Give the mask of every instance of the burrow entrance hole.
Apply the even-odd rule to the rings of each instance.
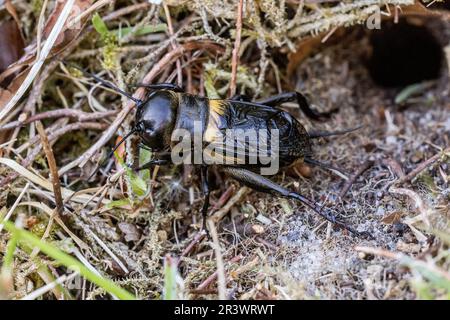
[[[444,52],[441,44],[431,31],[426,26],[409,23],[405,20],[402,20],[398,23],[389,23],[383,24],[382,29],[371,32],[370,39],[372,50],[372,54],[368,63],[368,70],[374,82],[383,87],[399,87],[440,78],[444,62]]]

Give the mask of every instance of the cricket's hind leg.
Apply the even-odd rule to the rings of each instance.
[[[260,192],[270,193],[284,197],[298,200],[310,208],[315,212],[327,220],[337,225],[355,235],[365,238],[374,238],[369,232],[360,232],[340,221],[330,214],[323,212],[316,203],[298,193],[293,192],[258,174],[242,168],[232,167],[223,167],[223,171],[236,180]]]
[[[297,102],[300,108],[306,116],[314,120],[325,120],[330,118],[332,114],[333,114],[339,110],[335,109],[328,112],[319,112],[311,108],[305,96],[298,92],[294,91],[292,92],[288,92],[277,95],[261,100],[257,101],[257,103],[269,106],[274,106],[272,107],[278,106],[286,102]]]

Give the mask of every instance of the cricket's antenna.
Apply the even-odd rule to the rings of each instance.
[[[337,225],[342,228],[357,236],[368,239],[376,239],[370,233],[366,231],[360,232],[343,222],[337,219],[332,215],[328,213],[324,212],[319,208],[315,202],[305,197],[300,194],[293,192],[291,192],[288,197],[298,200],[303,203],[310,208],[316,213],[324,218],[328,221],[332,223]]]
[[[305,158],[304,161],[306,163],[317,166],[327,169],[331,171],[335,171],[339,173],[340,173],[341,176],[347,177],[349,175],[342,171],[342,170],[327,163],[325,163],[309,158]]]
[[[311,139],[314,139],[322,137],[326,137],[330,136],[341,135],[352,132],[356,131],[362,128],[364,126],[358,126],[358,127],[350,129],[338,131],[327,132],[317,131],[313,131],[309,133],[308,134]]]
[[[115,151],[119,148],[121,144],[133,134],[139,130],[135,128],[134,128],[129,132],[116,144],[112,150],[108,155],[107,158],[109,158],[113,156]]]
[[[124,91],[108,81],[105,80],[71,63],[68,63],[62,60],[60,60],[63,64],[67,66],[78,70],[83,73],[83,75],[93,78],[104,86],[124,96],[133,101],[138,105],[142,104],[142,100],[138,99],[134,97],[130,94]]]
[[[113,148],[111,152],[107,155],[106,159],[102,161],[102,163],[97,166],[97,167],[91,174],[88,178],[87,181],[89,181],[99,170],[101,166],[105,163],[107,159],[111,158],[114,154],[115,151],[119,148],[121,144],[133,134],[139,130],[138,128],[134,128],[124,136]]]

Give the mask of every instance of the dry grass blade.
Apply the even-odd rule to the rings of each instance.
[[[8,115],[26,92],[34,80],[37,76],[40,70],[48,56],[64,26],[65,23],[72,9],[75,0],[68,0],[55,25],[53,29],[45,43],[43,47],[40,55],[37,59],[26,78],[23,82],[19,89],[0,113],[0,121],[4,119],[6,115]]]
[[[172,37],[174,35],[174,31],[172,23],[172,19],[170,15],[170,11],[168,5],[164,2],[163,6],[167,21],[169,33]],[[177,83],[181,88],[183,84],[183,80],[182,71],[180,58],[176,60],[177,76]],[[172,41],[171,45],[174,50],[178,47],[177,46],[174,39],[174,41]]]
[[[56,211],[59,216],[64,218],[64,208],[63,201],[61,193],[61,187],[59,179],[58,171],[55,158],[46,133],[44,128],[41,122],[37,122],[36,127],[40,136],[44,151],[46,156],[50,171],[52,184],[52,187],[54,194],[56,206]]]
[[[75,278],[78,274],[79,273],[75,272],[69,275],[64,275],[52,282],[47,284],[44,286],[34,291],[19,300],[35,300],[43,295],[48,292],[52,290],[58,286]]]
[[[239,55],[241,43],[242,27],[243,21],[243,0],[239,0],[236,21],[236,37],[233,51],[232,55],[232,68],[230,84],[230,92],[229,97],[233,97],[236,93],[237,70],[239,63]]]
[[[52,183],[51,183],[39,176],[33,173],[19,164],[13,160],[5,158],[0,158],[0,163],[9,167],[28,180],[35,184],[40,186],[45,189],[49,191],[54,192]],[[92,200],[90,195],[77,193],[74,197],[75,192],[65,188],[61,188],[61,192],[63,199],[71,198],[72,201],[84,204],[86,201]],[[101,200],[102,204],[106,204],[110,201],[105,200]],[[99,201],[99,199],[95,197],[94,201]]]
[[[49,216],[49,218],[55,217],[54,218],[55,220],[58,224],[74,241],[81,249],[85,250],[89,250],[89,246],[71,231],[59,217],[54,215],[54,210],[47,206],[46,204],[38,202],[23,202],[19,204],[21,205],[19,206],[30,206],[38,209],[41,210]]]
[[[25,194],[28,190],[30,185],[30,183],[27,183],[15,201],[13,205],[9,210],[5,216],[3,217],[0,216],[3,222],[8,221],[14,212],[14,211],[20,203],[20,202]],[[3,224],[0,224],[0,233],[3,229]]]

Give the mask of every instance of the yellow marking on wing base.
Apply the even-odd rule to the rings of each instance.
[[[217,164],[245,164],[245,159],[236,158],[233,152],[233,155],[228,155],[225,150],[223,145],[224,139],[222,132],[219,130],[219,126],[220,122],[224,120],[223,117],[228,106],[227,103],[222,100],[209,100],[209,117],[207,127],[204,134],[204,142],[210,143],[212,150],[208,148],[204,150],[204,156],[208,158],[210,162]]]
[[[223,115],[225,111],[227,106],[225,102],[222,100],[214,99],[216,100],[209,100],[210,113],[215,113],[219,115]]]
[[[226,108],[226,104],[221,100],[209,100],[209,116],[208,120],[207,127],[204,134],[204,142],[212,142],[216,141],[216,138],[221,135],[221,133],[218,128],[218,126],[221,120],[221,116],[224,115]]]

